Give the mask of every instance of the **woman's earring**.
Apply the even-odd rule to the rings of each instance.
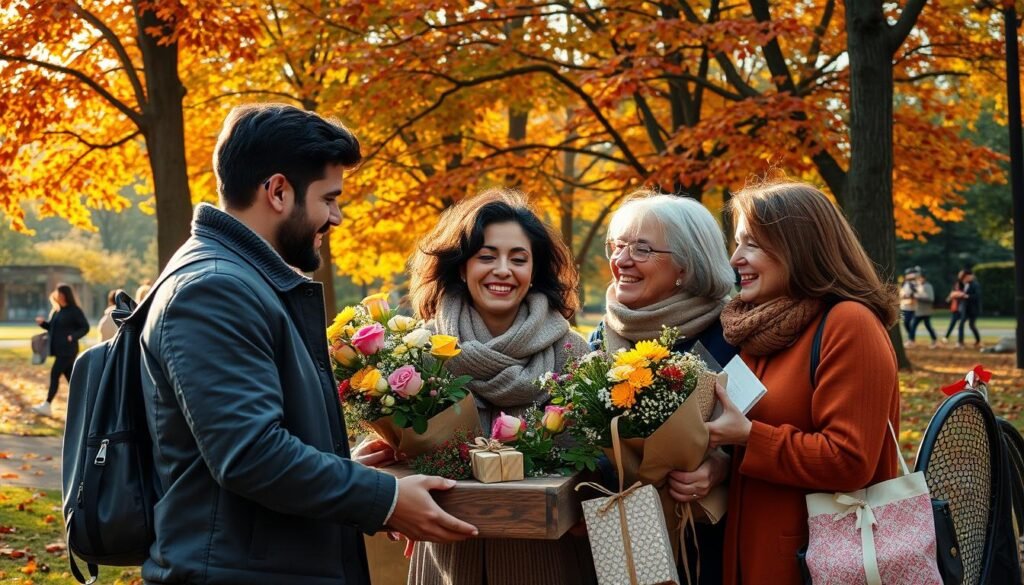
[[[676,287],[680,287],[682,286],[682,282],[681,279],[676,279],[675,284]]]

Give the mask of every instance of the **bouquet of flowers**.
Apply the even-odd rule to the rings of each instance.
[[[688,504],[678,510],[666,487],[668,473],[675,469],[693,471],[705,460],[709,440],[705,424],[713,410],[717,377],[698,356],[687,353],[677,353],[669,350],[679,338],[675,328],[663,328],[661,339],[640,341],[631,349],[610,353],[594,351],[568,364],[562,375],[550,375],[540,381],[553,397],[551,403],[565,407],[569,431],[580,444],[600,446],[621,471],[623,484],[628,486],[638,481],[658,488],[674,542],[678,542],[676,533],[677,523],[693,519]],[[697,502],[708,520],[715,524],[724,514],[726,503],[725,486],[718,486],[710,494]],[[617,424],[619,439],[618,450],[613,448],[612,423]]]
[[[460,430],[480,435],[480,423],[475,403],[466,386],[470,376],[454,376],[445,367],[445,362],[460,353],[457,338],[444,335],[432,335],[420,320],[396,314],[388,305],[386,292],[365,298],[360,305],[345,307],[326,330],[335,377],[340,381],[338,389],[347,422],[352,428],[363,427],[373,431],[391,446],[399,456],[413,457],[433,450]]]

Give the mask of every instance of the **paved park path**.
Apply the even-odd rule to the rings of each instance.
[[[0,486],[36,487],[51,490],[61,490],[61,437],[30,437],[10,435],[0,435]]]

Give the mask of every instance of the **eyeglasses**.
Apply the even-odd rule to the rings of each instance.
[[[671,251],[658,250],[651,248],[648,244],[641,242],[626,242],[619,240],[607,240],[605,249],[606,253],[606,257],[610,260],[617,258],[622,255],[623,251],[627,251],[631,259],[635,262],[640,263],[645,262],[650,258],[651,254],[657,253],[670,255]]]

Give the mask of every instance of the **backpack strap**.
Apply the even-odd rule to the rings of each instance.
[[[99,572],[99,568],[96,564],[90,563],[86,563],[87,568],[89,575],[88,579],[84,576],[75,558],[75,554],[70,545],[69,545],[66,550],[71,571],[76,580],[81,584],[86,585],[92,585],[98,581]],[[71,520],[73,515],[73,511],[68,517],[66,524],[66,542],[71,543]]]
[[[813,339],[810,357],[810,381],[812,389],[816,387],[816,373],[820,360],[821,345],[827,317],[834,305],[828,304],[825,308]]]

